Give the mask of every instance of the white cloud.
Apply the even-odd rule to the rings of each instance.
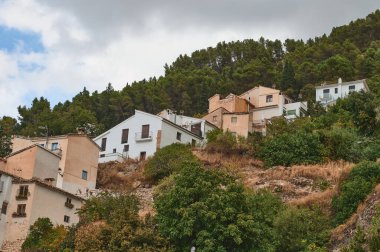
[[[23,53],[22,44],[20,49],[10,53],[0,52],[0,115],[6,114],[16,116],[18,105],[31,105],[31,94],[48,96],[48,100],[61,101],[71,97],[85,86],[91,91],[104,89],[109,81],[119,90],[128,82],[163,74],[163,64],[172,62],[179,54],[190,53],[195,50],[216,45],[217,42],[260,37],[285,39],[289,37],[302,38],[314,37],[331,30],[332,26],[341,25],[359,17],[363,17],[380,6],[378,1],[367,0],[361,1],[353,0],[315,1],[311,5],[309,1],[293,0],[286,1],[274,0],[234,0],[183,1],[173,0],[162,1],[152,0],[139,1],[127,0],[98,1],[88,0],[34,0],[0,1],[0,25],[40,34],[45,52]]]

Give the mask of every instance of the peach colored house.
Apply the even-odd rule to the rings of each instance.
[[[225,131],[229,131],[237,135],[247,137],[250,132],[260,132],[265,134],[266,124],[271,118],[283,116],[290,120],[305,115],[307,110],[307,104],[302,102],[294,102],[278,90],[261,86],[257,86],[249,90],[238,96],[230,93],[226,98],[221,99],[219,93],[209,99],[209,113],[203,118],[213,123],[218,127]]]
[[[48,184],[36,178],[30,179],[25,179],[0,170],[0,202],[1,206],[0,219],[0,251],[20,251],[22,243],[28,234],[29,228],[38,218],[45,217],[49,218],[54,225],[63,225],[68,226],[79,222],[79,218],[76,213],[77,209],[81,208],[85,199]]]
[[[71,193],[78,194],[83,194],[88,191],[95,189],[96,184],[98,160],[99,156],[99,146],[91,139],[87,135],[81,134],[67,134],[69,135],[55,136],[30,138],[19,136],[14,136],[12,140],[13,146],[13,152],[11,156],[21,150],[32,145],[37,145],[55,154],[60,158],[56,178],[56,186]],[[20,162],[17,166],[26,165]]]

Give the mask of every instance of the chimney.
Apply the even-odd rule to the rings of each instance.
[[[342,78],[339,78],[338,80],[338,84],[341,84],[342,82]]]

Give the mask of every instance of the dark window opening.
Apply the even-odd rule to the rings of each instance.
[[[123,129],[122,132],[122,137],[121,141],[122,145],[124,143],[128,143],[129,129]]]
[[[140,161],[142,161],[146,159],[146,152],[140,152]]]
[[[8,202],[4,201],[3,201],[1,210],[1,214],[6,214],[7,212]]]
[[[84,170],[82,170],[82,178],[83,180],[87,180],[88,176],[87,178],[88,175],[88,172]]]
[[[179,132],[177,132],[176,139],[180,141],[181,141],[181,135],[183,135]]]
[[[106,146],[107,138],[102,138],[101,147],[101,151],[105,151],[106,150]]]
[[[142,125],[141,139],[142,138],[149,138],[149,126],[150,128],[149,124],[147,125]]]
[[[70,217],[66,215],[64,215],[64,221],[65,223],[69,223],[70,221]]]
[[[129,145],[124,145],[123,152],[128,152],[129,150]]]
[[[113,153],[116,153],[116,148],[113,148]]]

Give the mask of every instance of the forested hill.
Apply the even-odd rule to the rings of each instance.
[[[380,89],[380,11],[376,10],[365,18],[354,21],[347,25],[339,27],[333,29],[330,35],[324,35],[307,41],[288,39],[283,42],[278,40],[272,41],[261,38],[257,41],[250,39],[228,43],[224,42],[218,43],[216,47],[198,50],[189,55],[181,55],[170,65],[165,65],[165,76],[134,82],[119,91],[114,90],[110,83],[103,92],[96,91],[91,94],[85,89],[74,97],[71,101],[60,103],[51,108],[49,101],[44,98],[35,99],[31,107],[19,107],[19,125],[11,118],[5,117],[0,121],[3,125],[6,132],[32,136],[39,133],[38,126],[48,125],[49,134],[61,134],[75,131],[78,126],[85,126],[95,134],[113,126],[132,115],[135,109],[155,113],[165,108],[171,108],[178,111],[183,110],[186,115],[204,114],[207,110],[209,97],[216,93],[224,95],[231,92],[238,94],[257,85],[261,85],[279,88],[295,99],[314,100],[314,86],[323,82],[335,82],[340,76],[345,81],[366,78],[372,90],[376,92]]]

